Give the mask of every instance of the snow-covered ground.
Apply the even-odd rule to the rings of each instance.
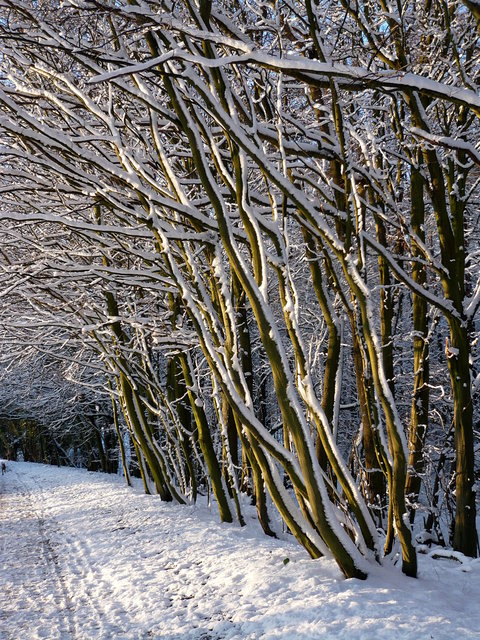
[[[206,507],[186,507],[161,503],[157,498],[126,487],[121,478],[83,471],[24,463],[8,463],[8,472],[0,478],[0,639],[5,640],[55,639],[96,640],[148,639],[177,640],[263,640],[456,639],[480,637],[480,560],[461,562],[421,555],[419,580],[405,578],[396,567],[375,568],[367,581],[345,580],[330,559],[312,560],[291,540],[274,540],[264,536],[253,519],[246,528],[219,524],[215,513]]]

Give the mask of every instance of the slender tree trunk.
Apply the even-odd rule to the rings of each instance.
[[[106,383],[108,384],[112,407],[113,421],[117,437],[123,471],[126,482],[128,486],[131,486],[131,480],[127,462],[125,449],[123,437],[120,426],[117,405],[110,380]]]
[[[435,150],[428,147],[423,147],[423,157],[430,176],[430,195],[435,215],[442,262],[444,272],[440,275],[446,300],[451,302],[453,310],[446,314],[450,335],[446,345],[446,354],[450,377],[454,408],[455,446],[456,454],[456,514],[454,538],[454,548],[467,555],[475,557],[477,553],[477,535],[475,517],[473,426],[473,409],[472,405],[470,365],[471,349],[468,321],[464,314],[464,306],[466,290],[465,275],[466,243],[464,226],[465,202],[461,195],[465,193],[465,166],[466,158],[464,152],[459,152],[459,160],[462,164],[461,175],[456,177],[455,189],[452,178],[447,186],[440,160]],[[418,98],[409,100],[415,125],[426,129],[423,119],[422,111],[417,102]],[[466,115],[464,109],[460,113],[459,120],[465,119]]]
[[[224,486],[221,469],[215,452],[208,422],[203,405],[198,397],[195,393],[195,385],[192,377],[188,360],[186,354],[180,354],[179,359],[187,391],[198,432],[198,442],[206,463],[212,484],[212,488],[218,505],[220,516],[222,522],[232,522],[233,518]]]
[[[415,506],[418,501],[421,485],[421,478],[424,467],[424,446],[425,436],[428,425],[429,399],[429,347],[427,339],[428,328],[427,309],[427,302],[423,297],[414,291],[412,295],[413,314],[414,380],[409,437],[409,453],[406,492],[410,505],[410,521],[413,525],[416,511]],[[418,170],[412,167],[411,174],[411,222],[413,230],[421,242],[425,241],[424,223],[425,219],[423,184],[423,180]],[[412,246],[412,280],[422,288],[426,283],[426,270],[421,261],[421,254],[414,240]]]
[[[476,526],[476,510],[474,485],[475,481],[474,471],[473,410],[471,392],[471,380],[469,360],[470,356],[470,338],[467,328],[456,319],[452,318],[449,323],[451,340],[451,344],[447,343],[446,352],[451,381],[454,400],[454,413],[456,464],[455,476],[456,482],[456,514],[453,544],[454,549],[472,557],[476,557],[478,546]]]
[[[188,395],[178,357],[179,356],[173,356],[168,359],[167,366],[167,398],[170,404],[174,406],[174,410],[182,428],[182,432],[177,431],[178,439],[185,458],[184,471],[187,484],[190,484],[191,492],[191,496],[194,502],[197,496],[197,481],[193,459],[191,439],[192,437],[192,425],[191,414],[189,410],[185,405],[184,397]]]
[[[313,287],[328,330],[328,345],[324,368],[323,379],[322,408],[333,432],[333,426],[335,403],[335,393],[338,381],[337,379],[340,363],[340,334],[338,326],[338,321],[327,293],[318,254],[318,248],[313,237],[308,233],[306,229],[302,229],[303,236],[306,247],[306,257],[309,264]],[[328,471],[328,458],[319,436],[316,440],[316,452],[317,458],[323,470]]]

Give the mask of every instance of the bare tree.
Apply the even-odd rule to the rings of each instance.
[[[346,576],[364,577],[381,555],[374,517],[383,526],[383,508],[388,502],[385,553],[392,553],[397,535],[405,574],[416,576],[416,559],[406,502],[419,503],[430,410],[429,341],[433,331],[446,341],[441,375],[449,375],[452,401],[449,406],[455,437],[455,549],[476,555],[472,375],[472,339],[480,300],[477,256],[469,248],[474,234],[471,204],[477,200],[479,154],[475,146],[480,105],[475,89],[478,70],[477,19],[461,5],[431,2],[424,6],[337,2],[224,3],[220,1],[127,3],[96,1],[28,4],[0,0],[3,18],[0,27],[5,73],[0,85],[4,238],[3,274],[13,273],[15,236],[34,251],[30,262],[21,254],[14,289],[51,320],[61,310],[60,326],[95,351],[122,411],[148,486],[148,473],[163,499],[187,500],[203,473],[209,478],[223,521],[241,521],[239,459],[251,470],[259,517],[266,532],[273,533],[265,500],[265,488],[292,533],[314,558],[331,552]],[[349,392],[358,405],[359,431],[341,418],[342,398]],[[278,429],[264,418],[265,380],[270,384],[269,411],[278,422]],[[399,353],[412,367],[408,382],[399,363]],[[267,365],[261,383],[254,359]],[[398,333],[410,336],[408,345],[396,346]],[[13,292],[5,274],[3,289],[6,298]],[[312,324],[325,327],[321,338]],[[433,309],[437,319],[427,324]]]

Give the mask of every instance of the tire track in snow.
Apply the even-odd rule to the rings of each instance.
[[[74,518],[80,519],[82,515],[81,505],[85,504],[85,496],[81,488],[71,485],[68,489],[55,487],[45,488],[39,480],[31,476],[32,486],[26,488],[38,497],[36,508],[40,515],[39,520],[45,530],[47,520],[50,536],[46,536],[47,546],[56,562],[59,573],[71,614],[70,637],[74,640],[121,638],[122,634],[122,627],[112,620],[112,611],[121,619],[126,615],[121,606],[112,599],[111,585],[102,578],[99,568],[92,560],[91,545],[97,545],[96,536],[85,537],[77,532],[71,525],[71,521],[62,522],[61,514],[66,512]],[[44,506],[51,502],[50,491],[57,491],[61,494],[68,493],[68,502],[57,514],[49,513],[48,518],[44,517]],[[63,530],[62,524],[66,524],[66,531]],[[108,602],[108,608],[104,606],[103,602]]]
[[[90,573],[90,567],[81,559],[84,553],[78,540],[74,540],[73,544],[69,543],[58,530],[55,536],[57,542],[53,543],[48,539],[48,546],[57,562],[60,554],[63,570],[67,576],[62,581],[66,598],[71,612],[71,630],[72,638],[102,638],[105,631],[101,608],[91,595],[88,584],[88,577]],[[38,499],[39,510],[43,511],[43,505],[45,504],[44,491],[41,485],[35,480],[34,489]],[[50,530],[56,529],[54,520],[50,517],[49,522]],[[45,520],[42,516],[40,521],[42,522],[45,529]],[[53,550],[54,543],[58,551]],[[59,575],[62,575],[59,569]]]
[[[35,501],[30,487],[20,479],[17,473],[9,470],[12,474],[9,484],[9,494],[5,489],[6,481],[2,478],[1,489],[0,552],[2,605],[0,609],[0,637],[6,640],[18,640],[18,638],[46,638],[50,640],[77,640],[72,613],[72,605],[61,570],[58,557],[50,540],[42,508],[42,501]],[[47,625],[40,623],[36,629],[31,627],[31,611],[37,607],[42,613],[38,619],[45,619],[45,591],[48,591],[47,605],[51,606],[52,614]]]

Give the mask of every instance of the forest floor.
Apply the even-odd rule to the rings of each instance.
[[[368,581],[345,580],[330,559],[311,560],[291,538],[273,539],[265,537],[251,516],[247,527],[219,524],[214,510],[204,506],[183,506],[161,503],[158,498],[127,488],[121,478],[79,470],[9,462],[6,475],[0,477],[0,640],[60,639],[65,640],[333,640],[454,639],[480,638],[480,560],[433,559],[432,552],[420,555],[419,580],[406,579],[394,565],[373,569]]]

